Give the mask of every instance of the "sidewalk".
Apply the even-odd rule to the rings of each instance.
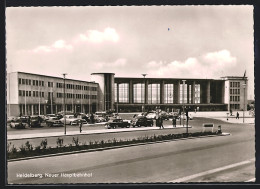
[[[82,131],[80,134],[79,131],[70,131],[66,132],[66,136],[81,135],[101,134],[106,133],[112,133],[127,132],[138,131],[153,130],[157,130],[160,128],[158,127],[152,126],[154,127],[143,127],[127,128],[109,129],[92,130]],[[7,140],[11,140],[28,139],[35,138],[54,137],[65,136],[64,132],[53,132],[49,133],[37,133],[31,134],[13,135],[7,135]],[[175,129],[186,128],[186,124],[184,127],[179,125],[176,125],[176,127],[174,127],[171,125],[167,125],[163,127],[166,129]],[[191,128],[190,124],[187,128]]]

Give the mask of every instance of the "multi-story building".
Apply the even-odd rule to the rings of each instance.
[[[7,115],[16,115],[25,114],[29,115],[38,114],[56,113],[63,110],[64,99],[65,101],[65,110],[67,111],[91,113],[97,111],[114,110],[120,112],[132,112],[152,110],[159,108],[167,111],[171,111],[185,107],[195,110],[203,111],[210,110],[212,111],[217,110],[246,110],[247,94],[247,77],[241,77],[227,76],[220,79],[201,79],[179,78],[142,78],[114,77],[115,73],[91,73],[91,82],[67,79],[21,72],[9,73],[7,77]],[[65,99],[62,97],[65,92]],[[64,90],[64,81],[65,83],[65,91]]]
[[[96,111],[98,108],[98,84],[93,82],[89,82],[69,79],[65,79],[61,78],[21,72],[16,72],[12,73],[7,73],[7,114],[15,116],[22,115],[31,115],[48,114],[57,113],[63,111],[64,97],[63,99],[65,93],[65,111],[82,112],[91,113]],[[65,85],[65,92],[64,89],[64,83]]]

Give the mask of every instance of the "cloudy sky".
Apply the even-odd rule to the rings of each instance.
[[[7,72],[13,72],[18,71],[62,77],[62,73],[68,73],[67,77],[73,79],[90,80],[90,74],[94,72],[114,72],[116,77],[142,77],[141,73],[147,73],[147,77],[184,78],[219,78],[223,76],[243,76],[245,70],[249,80],[249,99],[254,98],[254,60],[253,37],[253,6],[144,6],[134,7],[118,6],[114,7],[30,7],[7,8],[6,13],[7,61]]]

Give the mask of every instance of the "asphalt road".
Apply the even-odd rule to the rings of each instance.
[[[254,159],[255,150],[254,147],[255,136],[254,125],[244,124],[231,124],[221,123],[223,131],[231,133],[231,136],[223,136],[182,140],[131,147],[102,151],[50,157],[12,162],[8,162],[8,183],[34,184],[53,183],[125,183],[184,182],[244,182],[255,178]],[[201,130],[201,122],[210,121],[220,124],[221,122],[217,120],[199,119],[193,121],[193,130]],[[106,134],[93,136],[94,137],[113,137],[116,135],[122,137],[136,136],[140,132],[129,132],[127,133],[119,133],[108,136]],[[27,176],[18,174],[39,174],[33,176],[40,176],[41,173],[43,178],[35,177],[24,177]],[[171,132],[174,130],[157,130],[150,133]],[[174,132],[178,132],[177,128]]]

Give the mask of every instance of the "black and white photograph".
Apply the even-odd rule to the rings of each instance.
[[[6,7],[6,129],[7,133],[6,148],[6,179],[8,185],[111,184],[146,184],[233,183],[256,183],[255,132],[254,18],[254,5],[199,5],[125,6],[86,6]]]

